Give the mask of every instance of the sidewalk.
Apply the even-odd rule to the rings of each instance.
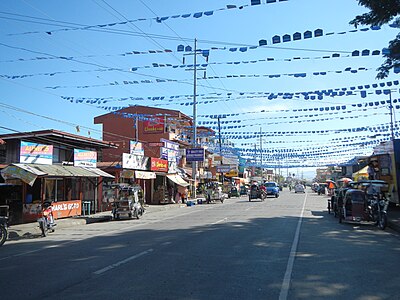
[[[112,221],[112,216],[111,211],[106,211],[84,216],[80,216],[56,220],[57,225],[56,229],[89,224],[99,222],[103,222]],[[37,222],[14,225],[9,227],[9,240],[13,240],[28,239],[37,237],[42,236]],[[145,205],[145,215],[153,213],[159,211],[165,211],[171,209],[176,209],[188,206],[185,204],[167,204],[163,205]]]

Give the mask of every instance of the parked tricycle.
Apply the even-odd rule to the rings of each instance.
[[[228,194],[224,193],[222,190],[222,188],[218,182],[211,182],[207,184],[205,195],[207,203],[210,203],[216,201],[220,201],[222,204],[227,197],[228,199]]]
[[[134,185],[120,184],[115,186],[116,192],[116,198],[112,204],[112,213],[113,219],[120,219],[121,216],[126,216],[130,218],[134,218],[138,219],[144,214],[144,209],[141,202],[143,195],[143,191],[139,185]]]
[[[387,209],[389,201],[386,194],[388,190],[388,186],[387,182],[380,180],[364,180],[352,184],[352,188],[347,191],[344,197],[343,204],[338,206],[338,212],[339,222],[372,222],[384,231],[387,225]]]

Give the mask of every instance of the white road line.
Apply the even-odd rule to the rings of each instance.
[[[108,266],[92,273],[99,275],[103,274],[104,273],[117,267],[127,263],[135,259],[147,254],[151,253],[153,250],[154,249],[149,249],[145,251],[144,251],[133,256],[127,258],[123,260]]]
[[[294,262],[297,250],[299,239],[301,226],[305,208],[307,198],[307,194],[306,192],[303,205],[300,217],[298,222],[294,239],[292,245],[288,261],[286,270],[282,284],[280,293],[279,298],[279,300],[285,300],[287,299],[290,286],[291,277],[293,269]]]
[[[213,225],[214,225],[228,220],[227,216],[226,218],[224,218],[213,223],[210,224]]]

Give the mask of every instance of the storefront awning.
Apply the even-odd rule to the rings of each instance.
[[[156,174],[154,172],[142,171],[135,170],[135,178],[140,179],[154,179],[156,178]]]
[[[180,175],[176,174],[169,174],[167,175],[168,179],[169,179],[175,183],[181,186],[185,187],[189,185],[190,184],[186,182]]]
[[[99,169],[95,168],[88,168],[71,166],[57,165],[50,165],[28,164],[16,164],[12,164],[1,170],[1,174],[4,179],[18,178],[32,186],[37,177],[41,176],[54,177],[100,177],[114,178],[115,177]]]

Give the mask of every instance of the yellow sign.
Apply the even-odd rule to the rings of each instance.
[[[238,171],[236,170],[231,170],[227,173],[225,173],[225,176],[228,177],[237,177],[238,175]]]

